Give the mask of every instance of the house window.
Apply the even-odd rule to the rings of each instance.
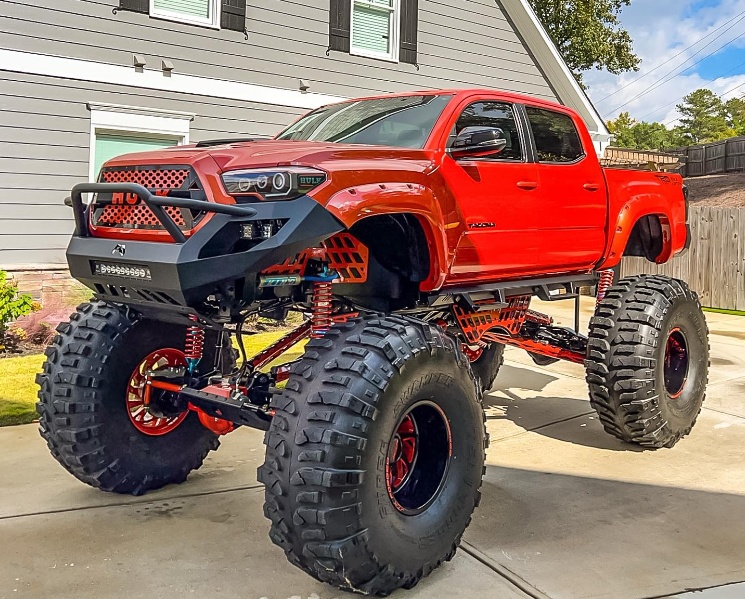
[[[330,0],[329,25],[329,51],[338,51],[360,56],[417,65],[418,10],[418,0]]]
[[[154,17],[215,28],[219,28],[220,22],[219,12],[221,3],[217,0],[150,0],[150,15]]]
[[[187,113],[108,104],[88,103],[91,115],[89,173],[89,180],[96,181],[101,167],[107,160],[123,154],[156,149],[189,143],[189,126],[195,115],[191,113]]]
[[[114,12],[123,11],[148,14],[152,17],[212,28],[239,31],[246,34],[246,0],[119,0],[119,4]]]
[[[399,21],[398,6],[399,0],[352,0],[351,21],[351,54],[366,56],[394,61],[398,61],[398,37]]]

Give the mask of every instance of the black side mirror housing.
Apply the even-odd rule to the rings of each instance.
[[[502,129],[493,127],[467,127],[459,133],[448,151],[454,158],[488,156],[502,152],[508,144],[506,137]]]

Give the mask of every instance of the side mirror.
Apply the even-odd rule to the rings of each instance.
[[[455,158],[487,156],[500,153],[505,149],[508,144],[506,137],[502,129],[493,127],[465,127],[458,135],[449,149],[449,153]]]

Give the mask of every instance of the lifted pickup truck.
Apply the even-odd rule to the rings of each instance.
[[[412,586],[453,554],[479,500],[487,442],[481,398],[495,380],[506,344],[527,350],[541,366],[562,359],[585,365],[592,403],[609,434],[651,448],[670,447],[690,431],[701,408],[708,376],[708,331],[697,297],[683,282],[659,276],[636,276],[613,283],[613,269],[624,256],[640,256],[661,264],[687,247],[686,193],[679,175],[600,168],[591,137],[578,115],[563,106],[526,97],[485,90],[446,90],[369,98],[323,107],[301,118],[271,141],[225,140],[119,157],[104,164],[97,183],[76,185],[70,199],[76,226],[67,254],[71,273],[96,293],[58,331],[39,379],[41,432],[56,459],[78,479],[106,491],[138,494],[186,479],[225,434],[242,425],[266,430],[266,458],[257,475],[265,485],[265,514],[271,521],[271,538],[297,567],[340,588],[381,595]],[[576,297],[582,286],[596,286],[598,302],[588,338],[530,309],[531,297],[554,300]],[[283,320],[290,309],[307,315],[303,324],[252,358],[244,352],[245,320],[254,315]],[[287,348],[310,337],[300,360],[268,368]]]

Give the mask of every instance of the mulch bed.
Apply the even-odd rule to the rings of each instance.
[[[729,173],[725,174],[686,178],[685,183],[689,189],[689,197],[692,205],[706,207],[715,207],[738,208],[745,207],[745,173]]]

